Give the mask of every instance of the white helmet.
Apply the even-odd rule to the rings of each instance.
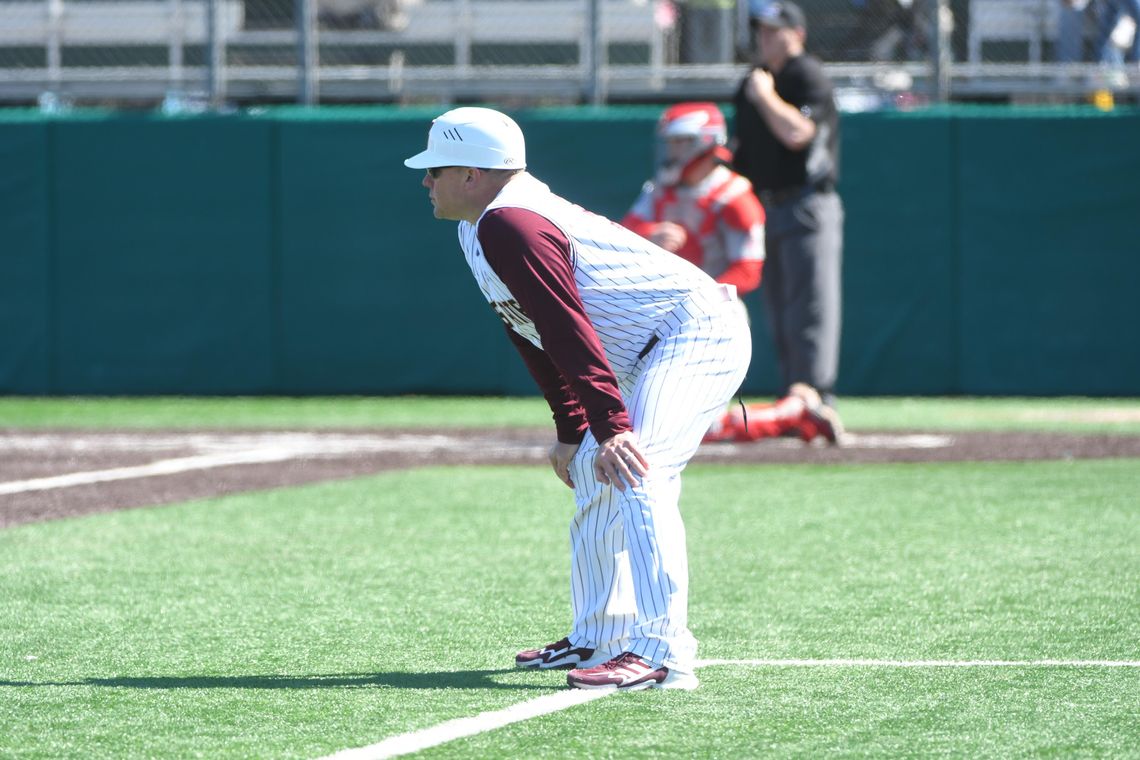
[[[730,160],[731,156],[725,147],[727,140],[727,130],[724,116],[715,104],[706,102],[690,102],[675,105],[666,110],[659,120],[657,127],[656,160],[658,183],[672,185],[678,183],[687,169],[698,160],[712,153],[722,160]]]
[[[407,167],[417,169],[451,166],[459,166],[489,169],[522,169],[526,167],[525,142],[521,129],[509,116],[492,109],[477,107],[461,107],[449,111],[434,119],[428,135],[427,149],[403,161]]]

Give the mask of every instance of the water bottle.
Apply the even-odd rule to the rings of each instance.
[[[178,90],[171,90],[166,92],[161,104],[161,113],[167,116],[183,114],[186,110],[186,104],[184,96],[182,92]]]
[[[61,114],[71,110],[72,102],[69,98],[63,97],[52,91],[46,91],[39,94],[37,100],[37,104],[41,113],[49,115]]]

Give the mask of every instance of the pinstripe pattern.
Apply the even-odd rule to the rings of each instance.
[[[680,513],[681,472],[698,447],[705,432],[743,380],[750,354],[750,335],[733,302],[686,304],[666,319],[661,340],[643,360],[643,369],[621,387],[634,428],[652,469],[640,486],[623,492],[596,482],[592,467],[598,444],[588,433],[571,465],[577,508],[571,527],[573,630],[569,638],[577,645],[633,652],[646,659],[683,672],[691,672],[697,644],[687,627],[688,572],[685,530]]]
[[[532,210],[551,220],[565,233],[573,248],[575,281],[584,306],[619,381],[634,370],[638,354],[666,315],[696,289],[715,287],[708,277],[695,266],[663,250],[616,223],[578,207],[550,192],[547,186],[526,173],[511,180],[487,210],[508,206]],[[458,231],[461,248],[483,294],[492,305],[513,302],[513,296],[485,260],[476,234],[477,226],[460,221]],[[510,315],[512,328],[536,346],[543,347],[536,329],[525,315]]]
[[[599,444],[588,431],[570,466],[577,508],[570,525],[572,630],[568,638],[573,646],[634,653],[650,661],[689,674],[693,669],[697,643],[687,625],[688,573],[685,531],[679,508],[681,473],[712,423],[743,380],[751,355],[751,335],[730,292],[692,265],[618,225],[553,195],[545,185],[525,174],[512,179],[488,209],[509,206],[531,209],[557,225],[571,242],[576,288],[613,369],[642,452],[650,462],[650,471],[639,486],[622,491],[599,483],[592,468]],[[485,297],[502,314],[507,311],[512,329],[541,349],[541,338],[525,313],[508,306],[516,300],[485,260],[473,224],[460,222],[459,239],[469,265]],[[643,358],[638,355],[654,335],[660,340]]]

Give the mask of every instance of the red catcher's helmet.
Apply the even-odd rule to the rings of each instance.
[[[710,102],[689,102],[675,105],[667,109],[660,118],[657,127],[656,154],[657,178],[659,183],[666,185],[678,184],[687,169],[695,162],[714,152],[723,160],[730,160],[731,156],[725,147],[727,140],[727,131],[724,116],[716,105]]]

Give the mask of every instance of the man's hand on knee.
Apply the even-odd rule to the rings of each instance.
[[[549,450],[548,459],[556,475],[570,488],[575,488],[569,473],[569,466],[579,448],[579,444],[565,443],[559,441],[554,443]]]
[[[649,469],[649,462],[640,451],[636,436],[631,430],[616,435],[600,443],[594,462],[595,477],[604,485],[612,485],[624,492],[627,484],[632,487],[638,485]]]

